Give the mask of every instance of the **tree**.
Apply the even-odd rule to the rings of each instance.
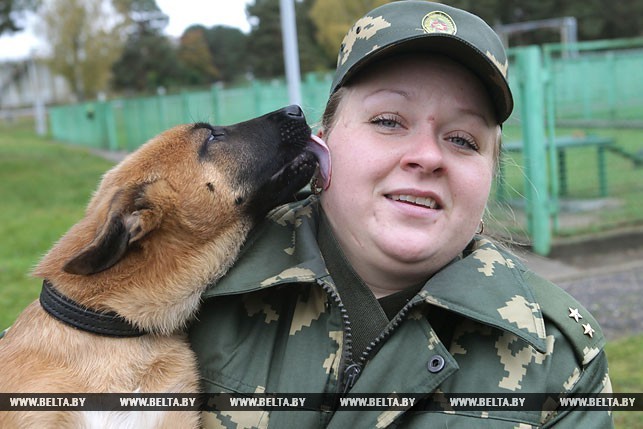
[[[223,26],[215,26],[205,31],[205,37],[215,66],[219,71],[219,77],[223,82],[231,83],[244,77],[250,69],[247,59],[247,53],[248,37],[240,29]]]
[[[30,11],[36,11],[40,4],[41,0],[3,0],[0,4],[0,36],[4,33],[14,33],[23,30],[21,19],[25,12]]]
[[[214,64],[212,55],[207,42],[205,34],[205,28],[201,26],[192,26],[186,30],[181,37],[178,52],[178,58],[184,68],[183,77],[188,85],[199,85],[213,82],[220,74]]]
[[[149,28],[161,31],[167,26],[168,20],[168,16],[161,11],[156,3],[156,0],[111,0],[117,11],[126,19],[126,24],[129,28],[129,32],[134,32],[142,27]]]
[[[638,37],[643,36],[643,2],[638,1],[630,2],[610,2],[609,4],[600,0],[592,0],[582,4],[577,3],[565,4],[564,11],[565,15],[571,15],[576,16],[579,22],[579,38],[584,40],[593,39],[626,38],[629,37]]]
[[[126,24],[127,39],[121,56],[112,66],[113,77],[112,86],[117,90],[148,92],[156,91],[160,87],[169,87],[181,82],[181,74],[176,49],[168,38],[162,34],[162,30],[167,24],[168,18],[158,7],[155,0],[114,0],[115,6],[119,12],[127,17]]]
[[[284,75],[284,69],[283,46],[279,0],[255,0],[254,4],[247,6],[247,15],[256,22],[252,27],[248,43],[248,60],[252,71],[256,77],[275,77]],[[310,18],[310,9],[314,0],[299,0],[295,2],[296,10],[296,24],[298,35],[298,40],[300,67],[302,73],[318,70],[325,69],[334,64],[334,56],[328,56],[320,46],[315,36],[315,26]]]
[[[112,66],[113,76],[112,84],[115,90],[124,90],[142,92],[154,92],[160,87],[168,87],[180,82],[180,71],[175,47],[169,41],[160,31],[143,25],[129,36],[121,56]]]
[[[255,22],[252,26],[248,46],[248,59],[252,72],[256,78],[268,78],[284,75],[284,69],[282,36],[280,16],[279,0],[255,0],[254,4],[247,5],[247,13],[249,17],[253,17]]]
[[[302,73],[317,71],[326,71],[335,67],[336,53],[329,55],[325,50],[323,46],[318,43],[317,38],[317,28],[311,18],[311,9],[317,0],[304,0],[296,3],[297,28],[300,64]]]
[[[354,22],[370,10],[378,6],[388,3],[390,1],[382,0],[315,0],[314,4],[310,10],[310,18],[316,29],[316,41],[323,49],[326,54],[335,61],[338,53],[339,47],[344,37]]]
[[[643,35],[643,2],[613,2],[608,4],[603,0],[574,0],[563,2],[556,0],[541,0],[537,2],[532,2],[516,0],[449,0],[450,5],[468,10],[478,15],[492,25],[532,21],[570,16],[576,18],[578,23],[578,40],[585,40],[634,37]],[[510,38],[510,46],[560,42],[560,37],[557,30],[548,29],[515,35]]]
[[[49,0],[42,11],[43,31],[51,51],[48,62],[52,70],[66,79],[77,99],[82,100],[107,89],[110,76],[110,66],[120,54],[123,41],[118,29],[121,22],[115,14],[110,12],[103,0]]]

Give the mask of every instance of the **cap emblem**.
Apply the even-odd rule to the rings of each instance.
[[[422,20],[422,26],[424,30],[429,33],[456,34],[457,30],[456,24],[453,20],[447,13],[440,11],[433,11],[424,16]]]

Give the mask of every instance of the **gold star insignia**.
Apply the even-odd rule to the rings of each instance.
[[[584,334],[589,335],[590,338],[592,338],[595,331],[590,325],[588,322],[587,324],[583,325],[582,325],[584,329]]]
[[[583,318],[582,317],[579,313],[578,309],[572,309],[570,306],[569,310],[570,314],[569,315],[570,318],[574,318],[577,323],[580,321],[578,320]]]

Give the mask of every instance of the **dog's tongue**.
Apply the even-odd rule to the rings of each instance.
[[[327,189],[330,185],[332,169],[331,166],[331,160],[329,148],[323,140],[315,135],[311,135],[307,148],[315,154],[318,160],[319,168],[323,183],[323,190]]]

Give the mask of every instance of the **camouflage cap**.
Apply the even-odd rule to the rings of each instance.
[[[429,52],[443,54],[464,65],[477,75],[487,89],[496,110],[498,123],[503,123],[510,115],[513,109],[513,98],[507,81],[508,61],[504,47],[497,34],[479,17],[463,10],[437,3],[413,0],[393,2],[376,8],[357,21],[349,31],[342,42],[338,58],[336,73],[331,88],[331,94],[348,82],[356,73],[374,60],[405,52]]]

